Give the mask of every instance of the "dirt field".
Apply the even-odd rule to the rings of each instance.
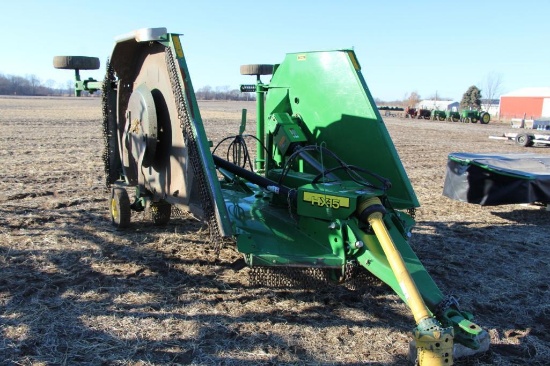
[[[408,309],[390,290],[376,282],[363,291],[352,291],[337,286],[314,290],[282,289],[249,286],[248,269],[234,270],[231,264],[240,257],[233,248],[224,248],[217,259],[210,246],[206,227],[191,218],[178,218],[163,228],[155,227],[141,214],[134,214],[130,230],[118,231],[111,226],[107,208],[108,193],[103,184],[101,120],[100,99],[83,98],[51,99],[0,98],[0,365],[155,365],[178,364],[211,365],[359,365],[405,365],[413,322]],[[523,148],[487,137],[505,131],[505,124],[474,125],[390,118],[385,120],[421,203],[411,243],[426,267],[444,292],[458,296],[462,308],[473,311],[477,321],[491,336],[490,352],[454,362],[458,365],[547,365],[550,358],[550,290],[550,214],[537,207],[518,205],[483,207],[457,202],[441,196],[448,152],[536,152],[550,155],[550,148]],[[201,102],[201,109],[210,139],[215,142],[238,131],[242,106],[248,107],[251,126],[255,115],[253,103]]]

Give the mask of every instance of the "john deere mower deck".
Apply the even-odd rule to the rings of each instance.
[[[241,91],[256,92],[257,98],[257,153],[254,165],[243,142],[244,117],[239,134],[231,138],[238,147],[231,161],[217,156],[210,149],[178,35],[169,33],[163,28],[140,30],[119,38],[113,51],[102,88],[103,92],[105,148],[104,155],[107,183],[112,189],[110,209],[113,223],[120,228],[129,225],[131,210],[141,210],[150,205],[156,223],[168,223],[172,206],[188,210],[208,222],[214,238],[232,238],[248,265],[255,269],[320,270],[330,280],[344,282],[356,272],[350,269],[363,267],[389,285],[411,309],[416,325],[413,332],[418,364],[423,365],[452,365],[454,343],[473,349],[480,349],[478,339],[483,332],[470,313],[460,310],[455,298],[442,294],[408,243],[414,223],[414,211],[419,204],[399,157],[363,78],[360,65],[353,50],[291,53],[278,65],[244,65],[241,74],[256,76],[255,84],[241,86]],[[136,187],[136,200],[131,204],[125,187]],[[273,74],[269,83],[262,82],[261,75]]]

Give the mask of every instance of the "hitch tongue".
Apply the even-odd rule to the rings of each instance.
[[[413,332],[417,350],[417,358],[419,366],[453,365],[453,360],[452,356],[454,331],[452,327],[444,328],[439,321],[432,316],[425,303],[411,275],[408,270],[402,257],[387,230],[382,217],[387,212],[378,197],[372,197],[361,202],[358,206],[357,212],[362,220],[366,220],[371,226],[380,244],[405,297],[407,303],[413,314],[417,326]]]

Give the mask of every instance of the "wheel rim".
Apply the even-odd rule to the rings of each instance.
[[[114,220],[118,219],[119,215],[119,213],[116,200],[117,199],[113,198],[111,200],[111,213],[112,217]]]

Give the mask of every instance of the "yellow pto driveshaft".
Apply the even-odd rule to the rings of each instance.
[[[358,209],[367,219],[378,239],[391,268],[404,294],[407,303],[412,312],[417,326],[414,331],[414,337],[416,344],[418,365],[426,366],[453,365],[453,327],[443,328],[439,321],[432,316],[423,299],[411,275],[408,270],[402,257],[387,230],[382,217],[386,211],[378,197],[374,197],[361,202]]]

